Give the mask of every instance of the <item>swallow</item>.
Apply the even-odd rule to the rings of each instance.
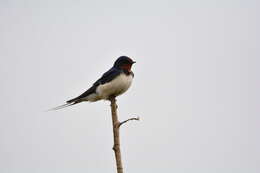
[[[50,109],[53,110],[57,110],[83,102],[87,101],[90,102],[95,102],[101,100],[109,100],[110,97],[116,97],[122,94],[128,90],[131,85],[132,81],[134,77],[134,73],[131,70],[132,65],[137,62],[134,61],[130,58],[126,56],[120,56],[114,63],[112,68],[111,68],[106,72],[87,90],[83,93],[77,97],[74,98],[67,101],[66,104]]]

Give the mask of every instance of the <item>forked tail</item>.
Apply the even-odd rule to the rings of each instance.
[[[68,103],[55,107],[48,110],[46,111],[50,111],[62,109],[66,107],[72,106],[73,105],[78,103],[80,102],[71,102],[73,103]]]

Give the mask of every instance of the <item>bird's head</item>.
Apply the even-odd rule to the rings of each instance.
[[[128,71],[129,73],[131,70],[131,68],[134,63],[137,63],[130,58],[126,56],[122,56],[118,58],[115,62],[113,67]]]

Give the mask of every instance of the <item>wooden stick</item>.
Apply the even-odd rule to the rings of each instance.
[[[117,106],[115,97],[111,97],[110,100],[111,104],[111,108],[112,120],[113,130],[114,144],[113,149],[115,154],[117,170],[117,173],[123,173],[123,168],[121,156],[120,145],[120,136],[119,129],[120,123],[118,119],[117,112]]]
[[[130,118],[124,121],[120,122],[118,119],[117,110],[117,106],[115,97],[110,97],[109,99],[111,103],[111,110],[112,118],[113,132],[114,144],[113,148],[115,155],[117,169],[117,173],[123,173],[123,168],[121,156],[120,143],[120,126],[127,122],[131,120],[140,120],[140,118],[139,117],[135,118]]]

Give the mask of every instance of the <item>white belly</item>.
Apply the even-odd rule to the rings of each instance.
[[[128,89],[131,85],[133,77],[132,75],[127,75],[122,73],[113,80],[105,84],[101,85],[97,87],[96,92],[99,98],[102,99],[109,99],[107,98],[111,95],[117,96],[123,93],[128,90]]]

